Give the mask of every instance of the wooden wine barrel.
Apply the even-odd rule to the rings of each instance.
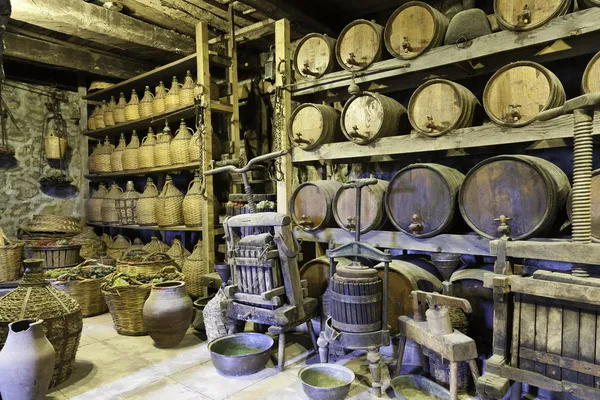
[[[520,61],[507,65],[496,72],[489,80],[484,90],[483,97],[483,106],[491,120],[500,125],[515,127],[523,126],[533,122],[540,112],[550,108],[561,106],[565,101],[565,94],[564,89],[560,81],[552,72],[541,65],[530,61]]]
[[[333,180],[310,181],[302,184],[295,189],[290,200],[290,214],[294,224],[298,225],[303,231],[317,231],[324,228],[329,227],[333,224],[332,215],[332,205],[333,199],[336,193],[341,187],[343,183]]]
[[[439,46],[443,43],[445,35],[449,22],[448,18],[434,8],[424,2],[416,1],[409,1],[396,9],[387,22],[384,33],[384,39],[386,47],[391,54],[397,58],[402,59],[411,59],[416,57],[428,49]]]
[[[361,188],[361,233],[365,233],[370,231],[379,229],[386,220],[386,216],[384,208],[384,199],[389,183],[383,180],[378,180],[377,184]],[[354,225],[356,222],[356,189],[352,188],[345,189],[341,187],[334,196],[332,208],[334,218],[339,227],[347,231],[354,231]]]
[[[412,164],[397,172],[391,180],[386,194],[385,203],[387,214],[394,226],[401,231],[414,236],[423,237],[430,237],[442,233],[451,227],[456,218],[457,196],[464,178],[463,174],[452,168],[437,164]]]
[[[563,15],[570,11],[573,4],[573,0],[494,0],[494,12],[499,25],[503,30],[524,31],[534,29],[548,22],[555,17]]]
[[[582,89],[584,93],[600,92],[600,52],[597,52],[588,64],[583,75],[582,84]]]
[[[411,96],[408,107],[408,118],[413,128],[419,132],[432,137],[440,136],[452,130],[467,127],[472,125],[476,110],[481,105],[473,93],[463,86],[445,79],[432,79],[419,87]]]
[[[406,115],[407,111],[400,103],[393,99],[377,93],[364,91],[353,96],[345,103],[341,116],[341,129],[345,136],[350,140],[358,144],[363,145],[368,144],[379,138],[389,136],[398,135],[401,120]]]
[[[310,150],[316,148],[322,144],[342,140],[343,136],[341,132],[339,121],[340,117],[340,113],[333,107],[318,104],[304,103],[297,107],[291,115],[288,132],[288,135],[291,141],[304,150]]]
[[[295,70],[300,77],[308,79],[320,78],[325,74],[333,71],[337,65],[335,58],[335,49],[336,39],[330,37],[325,34],[311,33],[302,38],[299,42],[296,48],[293,59]]]
[[[577,3],[579,7],[580,10],[583,9],[591,8],[596,7],[600,7],[600,0],[578,0]]]
[[[372,64],[381,59],[382,51],[382,37],[384,28],[373,21],[361,19],[352,22],[343,29],[338,38],[335,49],[336,57],[340,66],[346,70],[351,71],[358,71],[366,69]]]
[[[500,155],[483,161],[470,170],[465,179],[459,193],[459,208],[464,219],[472,229],[484,237],[493,238],[501,236],[496,230],[500,223],[494,220],[503,215],[512,218],[508,223],[511,228],[510,237],[514,239],[527,239],[543,232],[552,226],[558,212],[565,204],[570,188],[569,180],[562,170],[550,162],[540,158],[521,155]]]
[[[592,236],[592,240],[596,242],[600,242],[600,169],[593,171],[592,175],[591,186],[591,206],[592,228],[591,234]],[[572,219],[572,191],[569,195],[567,202],[567,211],[569,219]]]
[[[443,288],[439,275],[431,263],[424,259],[411,257],[404,259],[395,259],[390,263],[388,283],[388,324],[393,335],[398,333],[398,317],[404,315],[413,315],[412,300],[408,297],[413,290],[421,290],[429,292],[440,292]],[[379,263],[376,267],[380,278],[383,279],[384,273],[384,265]]]

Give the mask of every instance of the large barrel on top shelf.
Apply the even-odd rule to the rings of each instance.
[[[305,103],[297,107],[291,115],[288,131],[288,135],[291,141],[304,150],[310,150],[315,148],[322,144],[341,140],[343,136],[341,132],[339,120],[341,114],[334,108],[329,106],[317,104]]]
[[[600,0],[578,0],[577,3],[579,7],[580,10],[583,9],[595,7],[600,7]]]
[[[566,14],[572,7],[574,0],[494,0],[494,12],[499,25],[503,30],[524,31],[534,29],[548,22],[555,17]]]
[[[388,322],[391,334],[398,334],[398,317],[404,315],[413,315],[412,301],[409,296],[413,290],[420,290],[428,292],[440,292],[443,286],[438,273],[433,265],[425,259],[413,257],[408,257],[405,259],[394,259],[390,264],[388,283]],[[376,268],[381,279],[383,279],[384,273],[384,264],[377,264]]]
[[[351,71],[358,71],[366,69],[373,63],[381,59],[382,51],[382,37],[384,28],[373,21],[361,19],[352,22],[343,29],[338,38],[335,49],[336,57],[340,66],[346,70]]]
[[[293,60],[295,70],[300,77],[308,79],[320,78],[325,74],[333,71],[337,65],[335,58],[335,49],[336,39],[330,37],[324,34],[310,33],[302,38],[299,42],[295,51]]]
[[[481,105],[473,93],[463,86],[445,79],[433,79],[420,86],[411,96],[408,107],[408,117],[413,128],[419,132],[433,137],[442,135],[452,130],[471,126],[477,109]]]
[[[398,135],[402,118],[406,115],[407,111],[400,103],[393,99],[378,93],[364,91],[353,96],[348,100],[344,106],[341,116],[341,125],[342,131],[348,139],[358,144],[363,145],[368,144],[379,138],[389,136]]]
[[[593,171],[592,175],[591,186],[591,213],[592,221],[591,232],[592,240],[596,242],[600,242],[600,169]],[[572,191],[569,195],[567,203],[567,211],[569,219],[572,219]]]
[[[569,180],[562,170],[550,162],[537,157],[518,155],[500,155],[483,161],[470,170],[466,176],[459,194],[459,208],[464,219],[473,230],[487,238],[499,237],[497,230],[500,222],[494,221],[502,215],[512,218],[508,223],[511,229],[510,237],[514,239],[528,239],[547,230],[552,226],[560,209],[565,205],[570,189]]]
[[[299,185],[294,191],[290,200],[290,214],[293,222],[305,231],[316,231],[331,226],[333,222],[332,213],[332,207],[333,199],[336,193],[341,187],[343,183],[333,180],[310,181]]]
[[[411,59],[416,57],[428,49],[442,45],[449,22],[448,18],[434,8],[424,2],[416,1],[409,1],[395,10],[388,20],[385,28],[384,39],[386,47],[391,54],[397,58],[402,59]]]
[[[386,216],[384,208],[384,199],[389,183],[383,180],[377,180],[377,184],[361,188],[361,233],[365,233],[380,228],[386,220]],[[340,188],[334,196],[332,209],[334,218],[339,227],[347,231],[354,231],[356,220],[356,188]]]
[[[401,231],[419,237],[429,237],[442,233],[451,227],[456,218],[457,195],[464,178],[463,174],[452,168],[437,164],[412,164],[399,171],[391,180],[386,194],[385,205],[388,216],[395,227]]]
[[[584,93],[600,92],[600,52],[597,52],[588,64],[584,72],[582,82],[582,88]]]
[[[561,106],[565,101],[565,92],[560,80],[549,70],[541,65],[530,61],[519,61],[505,66],[496,72],[489,80],[484,90],[483,97],[484,108],[491,120],[500,125],[515,127],[523,126],[533,122],[540,112],[550,108]]]

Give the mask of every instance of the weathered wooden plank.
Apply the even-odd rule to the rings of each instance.
[[[419,239],[401,232],[385,231],[371,231],[361,235],[361,240],[369,243],[376,247],[385,248],[392,248],[410,250],[434,252],[445,252],[463,254],[484,255],[490,255],[488,248],[489,240],[476,235],[462,235],[442,234],[431,238]],[[305,232],[297,228],[294,230],[296,237],[308,242],[312,242],[344,244],[354,241],[354,235],[339,228],[327,228],[314,233]]]
[[[421,135],[414,131],[409,135],[387,137],[379,139],[368,145],[359,145],[353,142],[342,142],[325,144],[311,151],[306,151],[296,147],[293,151],[293,162],[297,163],[327,160],[338,160],[342,162],[348,159],[382,156],[386,156],[424,152],[463,149],[520,143],[534,142],[540,140],[571,138],[573,134],[573,116],[567,115],[555,119],[551,121],[537,122],[524,127],[516,128],[503,127],[490,123],[479,126],[455,130],[445,135],[435,138]],[[600,135],[600,118],[596,118],[594,122],[594,135]]]
[[[125,177],[139,175],[146,175],[156,173],[162,173],[175,171],[190,170],[199,169],[199,162],[193,162],[191,163],[183,164],[166,166],[162,167],[146,168],[137,170],[132,170],[117,172],[103,173],[85,174],[84,177],[90,180],[105,180],[111,178]]]
[[[549,355],[560,356],[562,352],[563,316],[563,312],[562,305],[551,302],[548,309],[548,333],[547,348],[546,350]],[[554,363],[548,363],[546,370],[546,376],[558,380],[562,380],[561,367]]]
[[[195,33],[195,24],[198,20],[178,10],[174,10],[163,5],[160,0],[120,0],[126,10],[126,14],[163,28],[194,37]],[[101,0],[105,2],[108,0]]]
[[[596,312],[594,311],[580,309],[579,343],[578,355],[579,360],[593,364],[595,359],[596,329]],[[587,386],[594,387],[594,376],[584,373],[580,373],[578,377],[578,383]],[[596,366],[597,372],[600,371],[600,366]]]
[[[579,310],[569,305],[565,305],[563,311],[563,331],[562,356],[567,358],[576,359],[578,358],[579,348],[579,328],[580,319]],[[570,382],[578,383],[578,373],[566,367],[563,367],[562,374],[563,379]]]
[[[519,355],[520,337],[521,309],[521,295],[516,293],[513,297],[513,307],[512,332],[510,354],[511,358],[510,361],[510,365],[517,367],[519,364]]]
[[[536,305],[531,297],[523,295],[521,297],[521,310],[520,333],[519,365],[519,368],[534,372],[534,362],[524,356],[522,349],[527,349],[534,350],[535,342],[535,329],[536,309]]]
[[[540,351],[528,349],[529,348],[521,348],[523,356],[540,363],[553,364],[563,368],[565,368],[585,374],[589,374],[589,376],[600,376],[600,365],[566,357],[564,356],[555,355]]]
[[[507,243],[506,248],[507,256],[518,258],[525,258],[566,262],[575,263],[596,265],[600,264],[600,244],[596,243],[582,244],[560,239],[548,239],[545,240],[511,241]],[[496,241],[490,241],[490,252],[495,255],[497,243]]]
[[[493,291],[494,302],[493,329],[493,352],[494,356],[498,356],[504,359],[508,359],[508,337],[509,333],[508,329],[509,323],[509,304],[510,294],[508,293],[507,280],[507,276],[497,276],[494,278]]]
[[[185,0],[161,0],[161,4],[174,10],[182,11],[184,13],[194,18],[220,30],[225,32],[229,30],[229,27],[226,19],[220,17],[205,9],[201,8],[197,5]]]
[[[65,46],[5,31],[4,37],[5,49],[4,57],[42,63],[54,66],[121,79],[126,79],[145,72],[152,68],[152,65],[122,58],[98,53],[86,48],[72,44]]]
[[[28,0],[22,0],[17,2],[13,2],[11,18],[54,31],[71,35],[126,50],[143,52],[152,49],[181,54],[190,54],[194,52],[195,44],[192,38],[144,22],[136,19],[87,2],[76,0],[46,0],[42,1]]]
[[[81,162],[80,175],[80,195],[82,200],[80,203],[80,214],[83,220],[87,220],[86,211],[87,213],[87,203],[89,196],[89,183],[86,176],[89,172],[88,166],[89,144],[88,140],[82,140],[86,137],[80,137],[80,158]],[[88,124],[88,109],[87,102],[83,99],[87,93],[87,88],[85,76],[83,73],[78,73],[78,85],[79,105],[80,113],[79,126],[81,130],[86,129]]]
[[[545,353],[547,349],[548,329],[548,308],[546,299],[541,298],[536,300],[535,313],[535,341],[534,345],[535,351]],[[535,372],[546,375],[546,364],[536,360],[534,367]]]
[[[243,43],[261,38],[268,35],[275,33],[275,20],[271,19],[266,19],[268,20],[261,21],[249,26],[238,29],[235,30],[235,37],[237,43]],[[228,40],[229,36],[230,35],[226,34],[221,36],[213,38],[209,40],[209,44],[214,44],[224,40]]]

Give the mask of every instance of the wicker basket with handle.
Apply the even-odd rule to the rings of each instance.
[[[131,247],[131,241],[127,238],[119,234],[113,239],[113,243],[107,248],[107,255],[115,259],[121,258],[124,252]]]
[[[130,100],[127,104],[125,108],[125,116],[127,121],[134,121],[140,119],[139,106],[139,99],[135,89],[133,89]]]
[[[110,160],[111,170],[115,172],[123,171],[122,159],[123,153],[126,147],[126,141],[124,133],[121,133],[118,145],[116,146],[111,154]]]
[[[180,126],[176,133],[175,137],[171,140],[170,147],[170,158],[173,165],[189,163],[190,161],[189,146],[190,140],[193,134],[193,130],[189,128],[183,119],[181,119]]]
[[[139,169],[139,163],[138,152],[140,145],[139,139],[137,134],[134,129],[129,143],[123,152],[122,159],[123,170],[135,170]]]
[[[65,156],[68,147],[67,140],[52,130],[51,129],[44,138],[44,152],[46,159],[53,160],[62,160]]]
[[[95,118],[99,110],[99,108],[100,107],[96,106],[91,114],[88,118],[88,130],[90,130],[91,131],[96,129],[95,120]]]
[[[102,201],[101,209],[102,219],[103,224],[118,224],[119,221],[118,216],[116,209],[116,201],[121,195],[123,191],[116,183],[113,183],[110,189],[107,194]]]
[[[102,148],[98,150],[95,160],[96,171],[103,173],[107,172],[111,172],[111,157],[114,147],[110,142],[108,136],[106,136],[103,144]]]
[[[182,225],[184,221],[183,216],[183,209],[182,207],[184,196],[177,188],[174,184],[170,175],[168,174],[162,191],[157,198],[156,211],[158,225],[162,227],[166,227]]]
[[[150,242],[146,244],[142,249],[148,253],[154,253],[158,252],[161,253],[165,253],[168,251],[170,247],[165,243],[160,240],[156,236],[152,236]]]
[[[202,184],[198,172],[196,172],[193,180],[188,184],[188,190],[183,201],[183,210],[184,224],[189,227],[202,226],[202,205],[205,200],[203,193]]]
[[[155,89],[155,94],[154,99],[152,104],[153,114],[163,114],[166,110],[165,98],[167,93],[167,90],[164,85],[163,81],[160,81],[158,86]]]
[[[113,239],[109,234],[105,233],[104,232],[101,236],[102,241],[106,244],[106,245],[107,250],[109,248],[113,245]]]
[[[171,248],[165,253],[170,256],[173,260],[179,269],[181,269],[186,258],[190,256],[191,254],[183,245],[179,238],[175,238],[172,242]]]
[[[156,143],[156,138],[153,129],[150,127],[146,136],[142,140],[140,148],[138,150],[138,154],[139,168],[155,168],[154,151],[154,147]]]
[[[154,97],[149,86],[145,87],[144,95],[139,104],[139,114],[141,118],[145,118],[153,115],[153,106],[152,108]]]
[[[103,100],[102,104],[99,108],[98,112],[95,117],[95,121],[96,129],[100,129],[105,128],[104,115],[107,109],[107,105],[105,100]]]
[[[87,203],[86,217],[89,222],[102,222],[102,203],[104,199],[108,193],[105,183],[100,183],[98,189],[92,196]]]
[[[180,98],[180,89],[181,85],[178,81],[176,76],[173,76],[172,84],[170,90],[165,97],[165,101],[166,111],[172,110],[177,108],[181,105]]]
[[[154,159],[156,167],[167,166],[172,165],[171,160],[170,146],[171,138],[171,131],[168,125],[168,122],[166,122],[163,131],[157,135],[156,143],[154,147]]]
[[[133,225],[137,224],[136,211],[137,203],[140,195],[135,189],[133,181],[128,181],[126,185],[126,190],[122,194],[116,201],[116,208],[120,225]]]
[[[180,100],[180,104],[181,106],[193,104],[195,95],[195,83],[190,70],[187,70],[185,78],[179,94]]]
[[[104,111],[103,116],[105,126],[114,126],[115,124],[114,115],[114,111],[116,107],[116,102],[114,96],[111,96],[110,100],[108,103],[106,111]]]
[[[200,283],[201,276],[205,273],[203,257],[202,251],[203,249],[201,241],[198,241],[194,248],[192,253],[183,261],[182,272],[185,276],[186,288],[189,295],[194,298],[198,298],[204,294],[203,286]]]
[[[138,225],[157,225],[156,210],[156,205],[158,194],[158,190],[150,177],[148,177],[145,189],[138,200],[137,205],[137,221]]]
[[[131,249],[124,252],[121,258],[117,260],[116,268],[116,272],[121,273],[125,273],[132,276],[141,275],[150,275],[158,273],[165,267],[172,266],[177,267],[175,262],[168,254],[161,252],[150,252],[140,249]]]
[[[101,238],[94,233],[94,228],[90,226],[87,226],[83,228],[82,232],[73,237],[73,241],[82,245],[79,253],[82,258],[87,259],[92,259],[96,258],[97,254],[100,249],[104,244]]]
[[[12,243],[0,227],[0,282],[8,282],[17,280],[21,274],[21,263],[22,259],[24,242],[18,242]]]
[[[125,96],[123,92],[120,93],[119,101],[116,106],[113,112],[113,116],[115,123],[123,123],[127,121],[125,110],[127,104]]]

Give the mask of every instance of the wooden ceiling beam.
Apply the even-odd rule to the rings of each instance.
[[[161,6],[160,0],[120,0],[125,8],[124,12],[128,15],[163,28],[187,35],[191,37],[195,37],[195,24],[199,21],[189,16],[182,12],[177,12],[165,7]]]
[[[158,50],[187,55],[195,52],[195,39],[147,23],[117,12],[111,11],[99,6],[79,0],[20,0],[13,2],[11,18],[54,31],[63,33],[134,52],[144,53],[150,50]]]
[[[229,24],[227,20],[201,8],[200,7],[185,0],[161,0],[161,4],[174,10],[181,11],[194,18],[200,21],[206,22],[208,25],[216,28],[224,32],[229,31]]]
[[[61,44],[56,39],[51,42],[10,32],[4,32],[5,52],[3,56],[7,59],[17,59],[31,62],[47,64],[52,66],[86,72],[108,77],[123,79],[127,79],[152,69],[152,65],[92,51],[86,48],[69,43]]]

